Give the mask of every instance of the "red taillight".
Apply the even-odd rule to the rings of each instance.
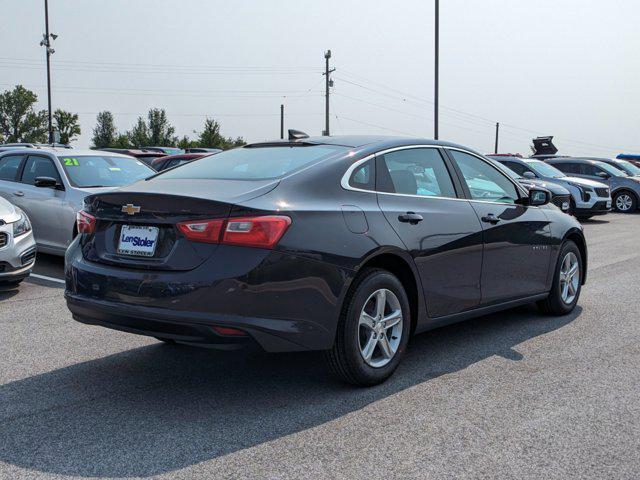
[[[84,211],[79,211],[76,216],[77,226],[77,230],[78,234],[87,233],[93,233],[95,229],[96,218],[90,214]]]
[[[291,223],[291,218],[284,216],[262,216],[258,217],[232,218],[227,220],[225,230],[223,236],[223,243],[264,248],[272,248],[275,246]]]
[[[177,223],[177,228],[190,240],[208,243],[219,243],[221,234],[224,224],[224,219],[215,219],[211,220],[191,221]]]
[[[211,328],[217,333],[220,335],[227,336],[247,336],[247,333],[241,330],[229,327],[215,326]]]
[[[242,217],[225,219],[217,219],[181,222],[177,224],[178,230],[190,240],[198,242],[219,243],[264,248],[273,248],[277,243],[291,223],[291,219],[286,216],[261,216],[257,217]]]

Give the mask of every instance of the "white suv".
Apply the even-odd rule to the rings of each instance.
[[[0,285],[17,284],[30,275],[31,270],[35,263],[36,247],[31,224],[26,214],[17,207],[0,197]]]

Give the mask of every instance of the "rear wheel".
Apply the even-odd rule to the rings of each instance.
[[[381,383],[389,377],[397,367],[406,349],[411,325],[410,309],[407,295],[400,281],[388,271],[376,269],[366,271],[359,277],[345,300],[341,317],[338,324],[334,346],[325,353],[327,364],[334,374],[346,382],[362,386],[371,386]]]
[[[582,280],[582,259],[580,251],[575,243],[569,240],[564,243],[561,249],[555,269],[554,279],[551,290],[548,297],[538,303],[539,308],[544,312],[549,314],[558,316],[570,313],[575,307],[580,296]]]
[[[621,192],[617,192],[613,197],[613,205],[616,211],[622,213],[630,213],[634,212],[637,208],[637,198],[633,193],[626,191]]]

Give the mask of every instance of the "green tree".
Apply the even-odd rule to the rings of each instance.
[[[94,148],[105,148],[114,146],[116,138],[118,135],[114,121],[114,118],[112,113],[108,111],[103,111],[98,113],[96,120],[96,125],[93,130],[93,136],[92,140]]]
[[[147,146],[149,145],[150,141],[149,129],[145,121],[142,117],[138,117],[136,124],[134,126],[127,134],[130,144],[136,147]]]
[[[220,132],[220,124],[212,118],[207,118],[205,121],[204,127],[202,131],[199,135],[198,142],[199,146],[209,148],[220,148],[225,150],[247,144],[241,136],[234,139],[230,137],[224,137]]]
[[[64,144],[68,144],[72,141],[76,140],[76,137],[81,134],[81,129],[78,120],[78,114],[74,114],[58,108],[53,114],[53,120],[54,128],[60,132],[60,143]]]
[[[115,148],[119,148],[128,149],[133,147],[129,137],[128,133],[121,133],[116,136],[113,141],[109,146]]]
[[[37,100],[37,95],[33,92],[24,88],[23,86],[18,85],[12,90],[8,90],[0,95],[0,137],[7,142],[47,142],[48,130],[47,114],[45,110],[37,111],[33,108]]]
[[[192,140],[186,135],[185,135],[177,142],[176,146],[184,150],[188,148],[195,147],[199,146],[199,142],[196,140]]]
[[[151,109],[148,113],[148,121],[149,141],[152,146],[164,146],[175,145],[178,140],[175,134],[175,129],[169,122],[166,113],[164,109]]]

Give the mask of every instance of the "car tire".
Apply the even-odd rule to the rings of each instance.
[[[554,277],[551,289],[547,298],[538,302],[538,306],[544,313],[556,316],[565,315],[573,311],[578,301],[581,292],[583,271],[583,261],[581,253],[576,244],[572,241],[568,240],[562,244],[555,268]],[[573,263],[577,264],[577,270],[569,278],[566,272],[571,270]]]
[[[631,192],[624,190],[613,195],[612,202],[613,206],[615,210],[620,213],[632,213],[636,211],[638,205],[638,201],[635,195]]]
[[[399,364],[405,352],[411,330],[411,315],[409,301],[402,283],[390,272],[380,269],[367,269],[356,278],[344,301],[333,347],[325,352],[325,360],[330,370],[339,378],[348,383],[360,386],[372,386],[383,382],[392,375]]]

